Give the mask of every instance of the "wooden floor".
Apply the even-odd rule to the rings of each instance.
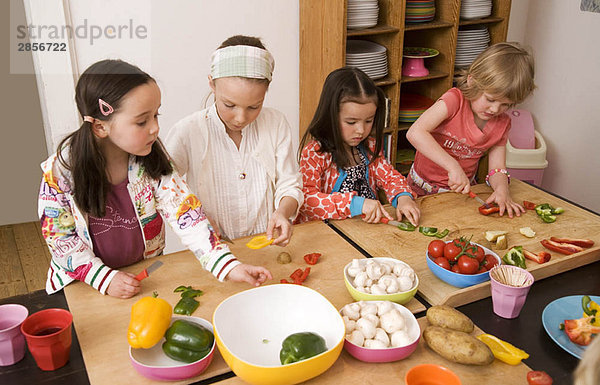
[[[0,226],[0,298],[4,298],[31,292],[45,288],[46,277],[50,261],[50,254],[41,233],[40,225],[38,221],[25,223]]]

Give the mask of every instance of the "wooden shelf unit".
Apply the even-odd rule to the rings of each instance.
[[[369,40],[387,47],[389,73],[386,77],[375,81],[391,101],[390,125],[384,132],[391,134],[392,147],[391,162],[402,172],[406,171],[405,165],[396,164],[396,152],[408,145],[404,135],[410,124],[398,122],[399,105],[401,92],[419,93],[435,100],[452,87],[454,74],[454,63],[458,29],[462,26],[482,24],[488,27],[492,44],[506,40],[511,4],[511,0],[492,0],[492,14],[488,17],[476,20],[459,20],[461,0],[435,0],[436,14],[432,22],[425,23],[405,24],[406,0],[378,0],[379,8],[379,18],[377,26],[360,30],[347,30],[347,0],[300,0],[300,137],[302,137],[314,114],[325,78],[332,71],[345,65],[345,52],[347,39]],[[404,46],[433,48],[441,52],[438,56],[424,60],[426,67],[430,70],[430,74],[420,78],[402,76],[402,54]]]

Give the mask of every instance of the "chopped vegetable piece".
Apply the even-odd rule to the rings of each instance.
[[[315,265],[318,261],[321,256],[321,254],[319,253],[311,253],[307,254],[303,257],[307,264],[311,265]]]
[[[599,305],[595,302],[591,300],[591,299],[588,295],[584,295],[582,298],[582,307],[584,311],[585,315],[591,316],[595,316],[596,315],[600,316],[600,312],[597,310],[600,310],[600,309]]]
[[[546,248],[563,254],[568,255],[576,253],[584,250],[582,247],[575,245],[567,243],[557,242],[550,240],[543,239],[540,243]]]
[[[524,249],[523,250],[524,257],[530,260],[534,261],[540,264],[547,262],[550,260],[551,256],[548,252],[542,251],[537,254],[535,254]]]
[[[543,222],[548,223],[552,223],[556,221],[556,216],[554,215],[547,214],[543,214],[539,217],[541,218]]]
[[[289,284],[292,282],[287,281],[287,279],[280,279],[280,283],[285,284]]]
[[[268,239],[265,235],[261,235],[253,238],[246,244],[247,247],[251,249],[260,249],[267,246],[272,244],[273,240],[274,239]]]
[[[523,252],[522,246],[515,246],[508,251],[502,258],[503,262],[507,264],[517,266],[525,269],[526,267],[525,258]]]
[[[572,244],[580,247],[587,248],[591,247],[594,245],[594,241],[589,239],[563,238],[551,237],[550,240],[555,242]]]
[[[506,236],[507,235],[502,235],[498,237],[496,241],[496,248],[502,250],[507,248],[508,246],[508,242]]]
[[[523,201],[523,205],[525,209],[530,210],[535,210],[536,204],[532,202],[528,201]]]
[[[416,227],[412,224],[409,222],[400,221],[397,227],[401,230],[406,231],[415,231]]]
[[[519,232],[523,235],[529,238],[533,238],[535,235],[536,234],[534,230],[529,227],[524,227],[519,229]]]
[[[426,227],[420,226],[419,228],[419,232],[427,236],[435,236],[437,233],[437,228],[433,227]]]
[[[487,345],[493,353],[494,357],[510,365],[517,365],[524,359],[528,359],[529,354],[509,343],[500,339],[493,335],[484,333],[476,337]]]
[[[302,269],[298,268],[290,275],[290,279],[291,277],[293,281],[298,281],[302,277],[303,271]]]
[[[491,242],[495,242],[499,236],[508,234],[507,233],[507,231],[486,231],[485,234],[485,239]]]
[[[496,205],[489,205],[489,208],[484,205],[483,205],[478,208],[480,214],[484,215],[488,215],[499,212],[500,208]]]
[[[565,320],[564,323],[565,331],[570,340],[574,343],[585,346],[591,344],[592,334],[600,333],[600,327],[594,326],[592,324],[593,321],[595,321],[595,317],[584,317],[579,319]]]
[[[552,214],[560,214],[564,213],[565,209],[561,207],[557,207],[557,208],[552,209]]]
[[[301,282],[304,282],[308,276],[311,270],[311,268],[310,267],[306,267],[303,272],[301,278],[300,276]]]
[[[182,297],[177,303],[174,308],[174,313],[177,314],[190,316],[199,306],[199,302],[192,297]]]
[[[447,236],[449,234],[449,230],[447,229],[445,229],[441,232],[439,232],[435,234],[435,237],[439,238],[443,238]]]

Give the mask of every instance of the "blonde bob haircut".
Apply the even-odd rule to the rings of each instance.
[[[457,86],[468,100],[474,100],[485,92],[497,98],[507,98],[514,104],[520,104],[535,89],[534,78],[534,58],[530,52],[517,43],[511,42],[504,42],[491,45],[477,57],[466,71],[462,70],[457,79]]]

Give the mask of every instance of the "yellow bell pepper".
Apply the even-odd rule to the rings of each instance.
[[[154,292],[152,297],[144,297],[137,301],[132,307],[131,317],[128,329],[127,337],[129,345],[134,348],[150,348],[161,340],[170,324],[172,312],[172,307],[165,299],[157,298],[158,293]]]
[[[253,238],[246,244],[247,247],[251,249],[260,249],[269,245],[273,243],[273,239],[268,239],[265,235],[261,235]]]
[[[495,358],[508,364],[513,365],[518,365],[522,360],[528,358],[529,354],[513,345],[490,334],[482,334],[476,337],[486,344],[492,352]]]
[[[595,316],[595,320],[591,323],[594,326],[600,326],[600,305],[589,298],[589,296],[586,296],[588,301],[582,300],[586,302],[585,303],[585,304],[582,303],[584,310],[583,316],[586,317]]]

